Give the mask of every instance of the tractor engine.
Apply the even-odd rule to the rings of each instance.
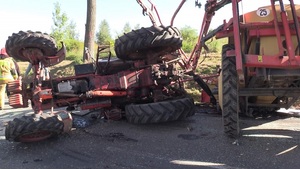
[[[87,92],[89,90],[88,83],[86,80],[67,80],[69,81],[64,81],[57,84],[57,91],[60,93],[71,93],[78,94]]]

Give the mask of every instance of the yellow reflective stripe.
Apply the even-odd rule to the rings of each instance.
[[[0,66],[10,67],[10,60],[0,60]]]
[[[15,79],[11,76],[9,77],[0,77],[0,80],[8,80]]]

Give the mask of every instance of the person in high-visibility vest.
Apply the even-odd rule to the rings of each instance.
[[[18,76],[15,64],[12,58],[6,53],[6,49],[4,48],[2,48],[0,52],[0,110],[3,110],[5,102],[5,96],[6,86],[8,82],[15,80],[19,77]]]

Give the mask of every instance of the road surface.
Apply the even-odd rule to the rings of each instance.
[[[231,169],[276,169],[285,168],[296,169],[300,168],[300,152],[299,148],[300,140],[300,118],[289,116],[277,116],[264,119],[257,119],[241,118],[241,125],[243,136],[238,140],[233,140],[224,136],[222,129],[222,120],[220,114],[207,113],[198,108],[195,115],[185,120],[161,124],[141,125],[128,124],[126,120],[116,121],[108,121],[101,119],[96,120],[93,124],[85,128],[74,129],[70,134],[67,134],[41,142],[35,143],[17,143],[5,141],[4,132],[4,123],[12,118],[30,113],[30,109],[13,109],[8,106],[0,115],[0,169],[7,169],[87,169],[188,169],[192,168]]]

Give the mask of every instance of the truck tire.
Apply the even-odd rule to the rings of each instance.
[[[181,99],[174,100],[143,104],[131,104],[126,106],[125,109],[126,116],[127,120],[131,123],[139,124],[158,123],[179,120],[191,116],[195,114],[195,107],[194,102],[192,98],[183,98]]]
[[[40,141],[56,136],[61,133],[62,133],[64,125],[62,121],[59,120],[57,116],[54,115],[44,114],[39,117],[40,118],[36,118],[33,116],[23,116],[19,118],[15,118],[13,121],[9,121],[7,125],[5,130],[5,134],[6,140],[18,142],[33,142]]]
[[[234,45],[228,45],[228,44],[223,46],[222,53],[222,107],[222,113],[224,130],[225,134],[229,136],[229,137],[236,138],[239,136],[240,129],[239,128],[239,108],[238,83],[238,79],[236,69],[236,64],[235,57],[227,57],[226,55],[226,51],[234,49]]]
[[[166,27],[162,26],[152,26],[147,28],[143,28],[126,33],[122,36],[115,40],[115,50],[117,57],[123,60],[132,60],[145,59],[146,53],[150,51],[156,53],[163,51],[168,52],[172,52],[178,49],[182,46],[182,37],[180,32],[177,28],[169,26]]]
[[[5,49],[6,47],[7,52],[9,55],[17,60],[24,61],[30,61],[29,58],[25,57],[22,52],[25,48],[36,48],[40,49],[45,56],[53,56],[57,53],[57,49],[55,41],[52,37],[47,34],[39,32],[27,31],[28,32],[20,31],[17,33],[13,33],[12,36],[9,36],[6,42]]]

